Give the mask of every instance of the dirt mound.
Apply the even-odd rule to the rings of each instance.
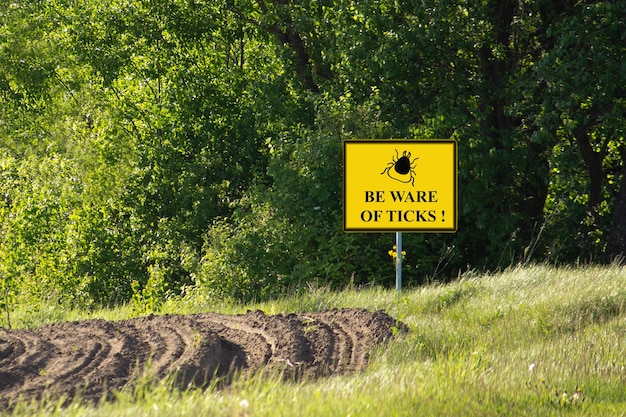
[[[76,395],[94,401],[132,384],[140,377],[147,375],[156,379],[172,374],[183,387],[190,385],[204,386],[217,380],[226,381],[235,371],[246,374],[265,368],[283,372],[286,377],[303,378],[363,369],[367,362],[368,349],[394,336],[394,329],[404,330],[405,326],[381,311],[373,312],[360,309],[336,309],[316,313],[267,315],[260,311],[232,316],[210,313],[191,315],[151,316],[114,322],[101,320],[94,320],[53,324],[36,330],[7,330],[0,328],[0,409],[9,407],[19,398],[26,400],[39,399],[44,395],[72,397]]]

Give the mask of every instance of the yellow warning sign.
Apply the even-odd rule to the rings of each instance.
[[[457,142],[453,140],[349,140],[344,142],[344,231],[349,232],[456,232],[457,227],[458,186],[457,182],[458,172]]]

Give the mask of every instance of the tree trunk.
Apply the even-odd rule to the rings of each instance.
[[[520,128],[521,121],[506,114],[506,107],[510,101],[508,83],[511,76],[519,65],[517,45],[511,45],[511,40],[514,36],[514,20],[519,7],[519,2],[512,0],[491,0],[486,8],[489,21],[492,25],[492,44],[483,44],[478,52],[484,83],[482,87],[480,109],[484,117],[481,121],[481,130],[483,137],[488,139],[491,146],[496,151],[494,164],[497,168],[493,177],[494,188],[514,187],[517,191],[501,201],[500,213],[504,215],[518,214],[524,220],[519,223],[518,236],[525,241],[530,241],[536,228],[543,220],[543,211],[548,191],[549,164],[547,146],[529,143],[524,144],[525,153],[523,157],[529,161],[527,170],[523,168],[525,164],[519,164],[514,161],[518,153],[513,142],[522,140],[515,137],[515,131]],[[503,57],[494,55],[496,49],[504,51]]]
[[[319,92],[319,88],[314,79],[309,55],[306,49],[304,41],[296,29],[293,21],[290,15],[285,15],[280,17],[281,21],[281,25],[274,23],[270,25],[261,26],[266,30],[277,38],[281,45],[290,46],[295,54],[294,59],[294,64],[297,76],[298,76],[306,89],[312,92]],[[263,0],[258,0],[258,3],[263,13],[268,14],[268,9]],[[289,2],[285,0],[276,0],[275,3],[284,6]]]
[[[624,160],[622,167],[622,178],[619,191],[618,196],[614,203],[612,220],[605,255],[605,260],[610,263],[618,258],[626,256],[626,160]]]
[[[605,174],[602,167],[602,163],[605,156],[605,151],[598,152],[594,150],[591,144],[588,131],[585,125],[575,129],[574,136],[589,176],[589,192],[588,209],[590,213],[594,213],[602,201],[602,190]]]

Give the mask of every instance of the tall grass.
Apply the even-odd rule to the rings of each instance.
[[[15,411],[15,415],[112,416],[402,416],[479,416],[626,415],[626,269],[622,267],[555,268],[544,266],[527,266],[495,274],[466,274],[453,283],[443,285],[435,284],[399,293],[378,288],[356,289],[334,292],[319,288],[271,302],[245,306],[223,304],[215,305],[199,297],[168,302],[165,311],[185,313],[210,310],[232,313],[258,308],[270,313],[352,307],[383,309],[409,326],[410,332],[372,351],[369,368],[363,372],[295,383],[282,382],[278,377],[260,375],[247,379],[238,379],[228,388],[181,392],[171,389],[166,381],[156,383],[148,381],[135,392],[120,394],[118,401],[90,408],[77,402],[63,410],[54,403],[24,405]],[[123,310],[97,313],[98,317],[117,319],[132,312]],[[66,313],[67,318],[84,318],[84,312]]]

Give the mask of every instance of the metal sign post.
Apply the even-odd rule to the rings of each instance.
[[[400,292],[402,285],[402,232],[396,232],[396,290]]]

